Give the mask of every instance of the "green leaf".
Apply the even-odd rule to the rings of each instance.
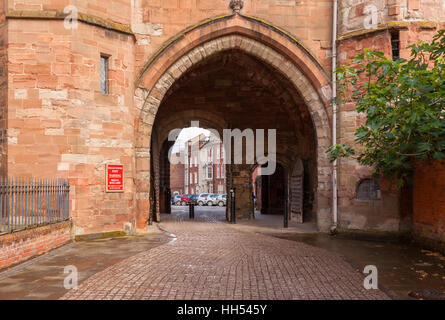
[[[445,160],[445,153],[443,152],[436,152],[433,154],[433,158],[439,161],[443,160],[444,158]]]
[[[339,96],[339,103],[355,103],[357,112],[366,117],[366,123],[355,131],[355,141],[360,147],[357,157],[359,163],[372,167],[376,175],[386,175],[395,177],[399,187],[412,176],[415,161],[429,159],[444,160],[445,154],[445,30],[439,30],[431,42],[420,42],[410,45],[411,55],[408,59],[400,59],[393,61],[381,52],[365,49],[347,64],[337,69]],[[354,156],[352,146],[336,145],[329,151],[331,159]]]

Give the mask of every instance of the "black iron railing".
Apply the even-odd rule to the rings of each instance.
[[[47,224],[69,220],[69,193],[70,187],[68,182],[64,180],[54,179],[11,178],[0,177],[0,234],[5,233],[9,233],[20,230],[36,227]]]

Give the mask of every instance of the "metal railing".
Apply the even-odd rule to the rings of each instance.
[[[46,224],[69,220],[69,184],[66,180],[52,179],[12,178],[0,177],[0,234],[7,233],[40,226]]]

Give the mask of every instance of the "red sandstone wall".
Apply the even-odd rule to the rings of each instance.
[[[339,221],[341,227],[355,229],[373,229],[385,231],[399,231],[406,227],[401,219],[399,198],[400,194],[398,189],[390,182],[383,180],[379,181],[382,193],[382,199],[367,201],[356,199],[356,191],[357,183],[362,179],[371,177],[370,168],[361,166],[351,159],[342,159],[339,163],[338,181],[339,185]],[[387,57],[392,57],[390,32],[386,30],[370,33],[359,36],[344,38],[339,41],[339,64],[345,64],[365,48],[384,52]],[[421,40],[429,41],[439,28],[443,28],[445,24],[428,24],[417,22],[399,28],[400,36],[400,57],[409,59],[410,51],[407,46]],[[356,129],[365,122],[365,117],[357,115],[354,103],[349,103],[339,106],[338,118],[339,122],[338,143],[354,144]]]
[[[69,179],[71,186],[71,210],[76,226],[76,233],[91,233],[116,230],[122,230],[124,224],[134,219],[133,164],[134,123],[137,112],[133,109],[134,77],[132,36],[81,23],[76,30],[68,30],[63,27],[63,21],[9,19],[9,44],[8,133],[9,137],[8,154],[9,175],[51,178],[61,177]],[[105,166],[108,162],[124,164],[125,193],[105,193]],[[100,93],[100,54],[109,54],[109,81],[110,93],[106,95]]]
[[[45,10],[62,12],[65,7],[69,5],[75,6],[79,12],[110,21],[130,26],[137,36],[137,47],[136,60],[138,66],[142,66],[153,53],[167,40],[185,28],[195,24],[202,20],[231,13],[229,6],[230,0],[171,0],[167,1],[155,0],[136,0],[132,1],[112,0],[35,0],[31,1],[15,0],[7,0],[8,10],[19,10],[34,11]],[[326,69],[330,68],[329,56],[332,19],[332,0],[314,0],[302,1],[286,0],[282,1],[270,0],[245,0],[243,14],[250,15],[267,20],[294,35],[313,53]]]
[[[63,222],[57,224],[49,225],[33,229],[0,236],[0,270],[19,263],[52,250],[63,245],[72,240],[71,229],[71,222]]]
[[[69,5],[77,7],[78,11],[87,14],[112,21],[125,24],[130,24],[131,10],[131,1],[121,0],[57,0],[7,0],[9,10],[30,10],[37,11],[41,10],[62,11]]]
[[[155,53],[165,41],[187,27],[196,24],[202,20],[231,13],[229,6],[230,0],[199,0],[195,1],[185,0],[156,1],[150,0],[139,0],[134,15],[134,21],[141,21],[133,23],[133,30],[138,33],[137,60],[137,65],[143,65],[151,54]],[[304,1],[286,0],[282,1],[270,0],[245,0],[243,14],[267,20],[273,24],[288,31],[304,44],[316,57],[326,69],[330,69],[329,51],[331,47],[332,0],[310,0]],[[143,29],[142,23],[147,24]]]
[[[338,188],[339,223],[342,228],[349,229],[373,229],[385,231],[399,231],[399,216],[398,191],[396,187],[383,181],[378,181],[383,195],[381,200],[356,200],[356,187],[360,180],[371,176],[370,168],[360,166],[354,159],[341,159],[339,162],[338,177],[339,189]],[[346,63],[356,55],[362,52],[364,48],[367,48],[384,52],[386,56],[391,56],[391,49],[390,36],[387,31],[384,31],[364,36],[345,39],[339,43],[339,65]],[[355,130],[364,123],[365,119],[361,116],[357,116],[354,103],[348,103],[339,106],[338,119],[339,122],[338,143],[354,145],[355,137]]]
[[[7,103],[8,72],[8,67],[7,63],[8,59],[7,47],[8,39],[8,28],[7,24],[5,20],[5,4],[2,0],[0,3],[0,177],[7,174]]]
[[[442,0],[369,0],[365,1],[361,0],[349,0],[347,1],[339,1],[339,33],[343,34],[364,29],[364,22],[371,17],[371,12],[375,10],[376,25],[380,25],[393,22],[408,21],[430,21],[440,22],[445,20],[445,12]]]
[[[413,201],[413,221],[415,234],[423,237],[445,241],[445,162],[433,162],[435,163],[420,164],[415,172],[414,180]]]
[[[133,1],[113,0],[31,0],[8,0],[8,10],[28,10],[40,12],[44,10],[62,10],[67,4],[73,4],[83,13],[132,27],[135,37],[79,22],[79,29],[74,31],[64,30],[62,20],[28,19],[9,19],[7,27],[0,28],[0,39],[7,39],[8,54],[2,56],[0,47],[0,66],[7,56],[8,135],[8,154],[9,174],[16,176],[60,177],[68,178],[72,184],[71,207],[77,233],[88,233],[123,229],[123,224],[132,220],[135,209],[134,156],[135,152],[146,153],[150,150],[134,150],[135,127],[140,111],[135,107],[133,81],[141,66],[169,39],[185,28],[207,18],[230,13],[229,0],[168,0],[135,0],[136,7],[130,8]],[[246,0],[243,14],[263,18],[288,31],[308,48],[326,69],[330,69],[330,52],[332,0],[289,1],[263,0]],[[357,204],[354,199],[356,180],[369,174],[369,169],[357,167],[355,163],[342,162],[339,175],[340,191],[340,218],[350,227],[382,226],[387,229],[397,229],[397,197],[392,186],[383,185],[386,200],[377,206],[373,203]],[[371,47],[389,52],[388,32],[384,31],[341,41],[339,45],[339,61],[343,62],[365,47]],[[401,8],[378,22],[410,20],[414,11],[423,13],[418,19],[437,21],[437,10],[432,9],[431,0],[421,1],[417,10],[409,0],[408,8],[412,11],[404,11],[407,2],[396,0],[387,5]],[[105,164],[111,162],[125,164],[125,194],[104,194]],[[352,105],[346,105],[339,111],[340,143],[348,142],[354,130],[364,120],[356,117]],[[111,94],[106,96],[99,94],[99,57],[103,53],[111,55],[110,74]],[[430,37],[435,27],[424,23],[401,30],[402,46],[418,39]],[[340,32],[356,31],[364,20],[362,1],[354,1],[354,22],[351,28],[341,29]],[[384,14],[389,7],[379,0],[379,13]],[[154,152],[153,167],[159,169],[158,154]],[[148,184],[148,174],[140,184]],[[155,151],[160,149],[153,145]]]
[[[183,163],[180,163],[176,164],[171,164],[170,167],[170,186],[172,195],[175,192],[179,192],[179,194],[184,194],[185,190],[185,185],[184,187],[185,180],[184,173],[185,167]]]

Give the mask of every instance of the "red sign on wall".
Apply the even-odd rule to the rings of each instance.
[[[123,192],[124,188],[123,165],[106,165],[106,192]]]

